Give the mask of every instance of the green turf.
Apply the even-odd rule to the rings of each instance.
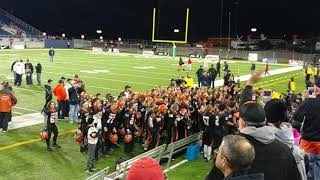
[[[186,75],[188,72],[177,72],[177,65],[178,61],[168,57],[156,59],[150,58],[138,57],[132,54],[108,55],[102,55],[94,54],[90,51],[78,50],[56,50],[55,63],[49,63],[48,50],[0,50],[0,81],[5,81],[12,77],[10,70],[11,63],[16,59],[30,59],[34,66],[40,61],[43,67],[42,81],[44,85],[48,78],[52,78],[56,83],[60,77],[72,78],[74,74],[79,74],[81,79],[84,80],[87,89],[91,94],[99,92],[103,94],[110,93],[114,95],[118,95],[125,85],[130,85],[134,91],[141,91],[150,90],[157,86],[167,86],[171,78],[176,78],[181,75]],[[44,142],[37,142],[0,151],[0,179],[70,179],[83,178],[87,176],[84,172],[87,157],[79,152],[79,145],[73,141],[72,134],[59,137],[59,142],[63,147],[61,150],[50,153],[46,151],[46,147]],[[25,86],[25,76],[21,87],[13,87],[18,99],[18,103],[15,109],[13,110],[14,116],[25,114],[38,112],[42,109],[44,101],[44,88],[41,86]],[[170,179],[203,179],[212,166],[200,159],[185,164],[168,174]],[[10,131],[6,133],[0,133],[0,148],[9,145],[37,138],[44,125],[37,125]],[[257,86],[270,88],[272,87],[282,92],[286,92],[288,79],[293,75],[297,80],[297,91],[302,91],[304,86],[304,79],[302,71],[297,71],[268,77],[264,78]],[[127,158],[123,153],[123,150],[117,149],[114,155],[105,158],[97,162],[97,167],[101,169],[107,166],[114,167],[115,160],[120,156]],[[250,70],[250,63],[244,62],[229,63],[230,68],[235,74],[244,75],[249,74]],[[59,122],[58,125],[60,133],[70,130],[75,129],[76,125],[71,125],[65,122]],[[196,81],[195,74],[196,70],[202,63],[194,61],[192,72],[190,72]],[[287,65],[271,65],[271,70],[281,68],[288,67]],[[257,62],[257,70],[264,69],[264,65]],[[141,146],[137,144],[135,151],[137,155],[141,150]],[[135,69],[143,66],[153,68],[151,69]],[[34,83],[37,80],[34,74]],[[177,161],[183,159],[181,156]],[[96,72],[100,69],[100,73]]]

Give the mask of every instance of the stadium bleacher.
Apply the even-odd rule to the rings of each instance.
[[[28,24],[12,15],[4,10],[0,8],[0,30],[0,35],[12,35],[14,34],[9,32],[11,31],[8,31],[8,27],[10,30],[10,28],[16,31],[18,33],[15,35],[20,35],[24,34],[28,36],[38,36],[42,33],[40,31]],[[4,28],[5,27],[7,28]]]
[[[0,28],[0,35],[8,36],[12,35],[11,34],[5,31]]]

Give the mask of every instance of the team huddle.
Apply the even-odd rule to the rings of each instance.
[[[209,162],[211,158],[212,149],[218,148],[223,136],[237,131],[236,124],[236,118],[234,115],[237,111],[237,102],[239,98],[240,89],[234,81],[219,89],[185,87],[186,82],[182,79],[172,81],[169,87],[165,88],[156,88],[149,92],[133,92],[130,86],[126,86],[117,98],[107,93],[104,99],[100,93],[93,95],[89,95],[86,91],[84,83],[78,78],[71,80],[71,86],[68,90],[69,117],[71,117],[73,106],[79,104],[79,110],[76,114],[78,126],[78,131],[75,133],[74,140],[79,143],[81,152],[87,152],[89,156],[87,168],[88,172],[93,172],[94,168],[93,161],[106,154],[111,154],[120,143],[124,143],[124,152],[130,155],[132,154],[135,143],[143,143],[144,150],[147,151],[164,143],[171,143],[187,137],[191,133],[203,131],[203,138],[205,157]],[[50,144],[51,133],[54,133],[53,142],[53,146],[58,148],[62,147],[57,144],[58,130],[56,124],[58,119],[65,117],[61,101],[63,98],[61,94],[64,82],[60,79],[58,83],[53,89],[53,94],[57,97],[58,103],[58,108],[53,101],[46,101],[47,106],[43,110],[45,116],[47,128],[42,137],[46,139],[48,150],[52,151]]]

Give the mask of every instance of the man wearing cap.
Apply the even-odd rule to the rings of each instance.
[[[315,83],[314,88],[314,95],[317,97],[307,99],[302,103],[294,115],[293,119],[295,123],[294,124],[297,129],[300,129],[302,137],[301,139],[300,146],[309,157],[309,161],[310,169],[307,175],[308,178],[318,180],[320,179],[320,116],[319,112],[320,106],[320,78],[318,78]]]
[[[247,81],[247,85],[243,91],[241,95],[240,105],[239,110],[240,114],[239,125],[240,135],[244,137],[254,146],[255,152],[255,158],[252,164],[250,171],[256,173],[263,173],[266,180],[302,180],[298,170],[296,162],[294,158],[290,149],[283,143],[277,140],[274,132],[270,126],[266,126],[266,121],[265,112],[263,108],[252,99],[253,91],[253,86],[261,77],[262,72],[260,72],[255,74]],[[209,177],[215,177],[215,179],[223,179],[223,175],[219,172],[214,172],[218,169],[213,168],[213,169],[210,173]]]

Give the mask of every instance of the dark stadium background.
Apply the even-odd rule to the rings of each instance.
[[[166,0],[94,0],[34,0],[30,1],[16,0],[1,0],[0,7],[29,23],[37,28],[50,34],[58,35],[65,32],[69,36],[77,37],[84,33],[88,36],[94,38],[96,29],[103,29],[103,35],[107,38],[116,38],[120,36],[126,38],[138,38],[151,39],[152,9],[155,5],[165,7],[176,8],[175,11],[180,12],[187,6],[191,7],[190,12],[190,36],[192,40],[205,39],[209,36],[219,36],[220,28],[220,20],[221,0],[176,0],[172,1]],[[228,10],[232,12],[231,25],[232,36],[237,32],[242,35],[249,33],[251,27],[257,27],[259,31],[264,33],[269,36],[279,37],[284,34],[291,34],[295,33],[307,36],[318,35],[320,25],[317,23],[320,18],[320,13],[318,13],[320,1],[316,0],[302,1],[298,0],[224,0],[224,12],[222,34],[227,36],[228,30]],[[169,26],[171,22],[161,20],[162,26]],[[175,17],[179,21],[179,12]],[[235,1],[238,1],[238,6],[236,5]],[[166,13],[170,14],[170,10]]]

